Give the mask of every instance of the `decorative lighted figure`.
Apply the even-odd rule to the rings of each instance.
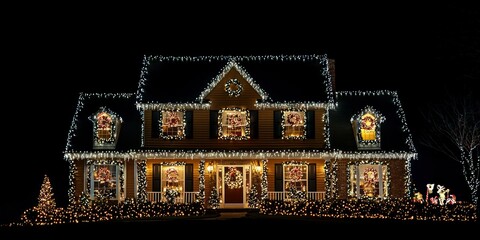
[[[439,194],[439,198],[438,201],[440,205],[444,205],[446,200],[446,196],[448,196],[450,190],[449,189],[445,189],[445,187],[441,185],[437,185],[437,193]]]
[[[447,205],[451,205],[456,203],[456,196],[453,194],[452,194],[447,198],[446,203]]]
[[[429,194],[432,194],[433,193],[434,185],[436,184],[428,184],[426,185],[427,187],[426,198],[425,198],[426,200],[427,205],[429,201]]]
[[[423,203],[424,199],[423,201],[423,194],[419,193],[421,192],[417,192],[414,194],[414,198],[413,201],[419,203]]]
[[[235,189],[244,187],[243,186],[243,176],[241,172],[235,167],[229,167],[224,179],[225,183],[230,189]]]

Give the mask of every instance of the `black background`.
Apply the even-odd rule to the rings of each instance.
[[[468,6],[343,6],[303,9],[291,13],[272,9],[262,10],[252,8],[212,12],[180,13],[167,17],[163,15],[168,9],[162,8],[156,14],[145,13],[136,18],[115,10],[71,13],[67,11],[35,13],[25,12],[9,19],[4,30],[2,78],[2,117],[3,137],[1,166],[0,224],[17,220],[24,209],[35,206],[44,174],[49,175],[58,205],[64,207],[67,201],[68,167],[63,156],[67,135],[76,106],[79,92],[136,92],[143,54],[181,55],[255,55],[278,54],[327,54],[336,60],[337,90],[372,90],[383,89],[398,90],[420,157],[413,164],[413,182],[422,193],[427,182],[445,184],[460,200],[469,200],[468,188],[461,173],[461,165],[420,145],[417,140],[425,127],[421,114],[430,104],[441,101],[447,94],[445,90],[454,91],[465,85],[471,88],[474,81],[465,77],[479,60],[479,52],[473,59],[469,55],[473,49],[479,50],[480,12]]]

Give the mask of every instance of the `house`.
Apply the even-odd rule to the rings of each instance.
[[[69,133],[64,156],[69,164],[69,199],[74,200],[84,193],[92,197],[105,196],[115,201],[123,201],[128,198],[153,201],[170,201],[187,203],[199,200],[207,204],[215,188],[221,208],[248,208],[248,195],[254,192],[257,199],[290,200],[299,196],[313,200],[357,198],[400,198],[410,195],[410,161],[417,156],[397,92],[393,91],[335,91],[335,62],[324,55],[269,55],[265,56],[144,56],[137,93],[81,93]]]

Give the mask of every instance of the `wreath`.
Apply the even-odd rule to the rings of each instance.
[[[98,116],[98,128],[103,129],[109,128],[111,123],[111,119],[107,114],[103,113]]]
[[[365,182],[370,184],[376,182],[378,182],[378,172],[375,168],[369,167],[371,168],[366,168],[364,171],[364,180]]]
[[[362,118],[361,123],[361,128],[367,130],[373,130],[375,127],[375,119],[370,116],[364,116],[366,117]]]
[[[228,95],[232,97],[239,97],[243,89],[243,87],[237,79],[229,79],[225,84],[225,90],[228,94]]]
[[[168,127],[173,127],[177,126],[180,122],[180,118],[177,113],[178,112],[167,112],[167,123]]]
[[[110,182],[112,179],[112,175],[110,171],[107,167],[101,167],[95,172],[94,176],[95,180],[97,180],[102,184],[108,182]]]
[[[241,188],[243,185],[243,178],[242,174],[237,168],[233,167],[229,167],[229,169],[225,176],[224,180],[227,186],[231,189]]]
[[[292,113],[289,113],[287,116],[287,122],[293,126],[300,124],[301,124],[302,120],[300,114],[296,112]]]
[[[231,114],[228,119],[229,123],[232,127],[236,127],[241,126],[242,122],[242,119],[240,115],[238,114]]]
[[[294,166],[296,167],[292,167],[289,171],[289,177],[291,181],[296,182],[300,180],[301,180],[303,173],[300,167]]]
[[[171,183],[177,183],[178,181],[179,174],[177,170],[175,168],[171,167],[167,169],[166,172],[167,181]]]

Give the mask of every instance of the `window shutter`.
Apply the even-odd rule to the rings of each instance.
[[[258,110],[251,110],[249,111],[250,115],[250,138],[253,139],[258,139]]]
[[[282,137],[282,125],[281,125],[283,118],[282,120],[282,115],[280,110],[275,110],[274,113],[274,138],[277,139],[281,139]]]
[[[153,164],[153,169],[152,186],[152,191],[159,192],[161,191],[161,165],[159,164]]]
[[[316,180],[316,164],[314,163],[312,163],[308,165],[308,191],[317,191]]]
[[[306,111],[306,120],[307,125],[306,132],[306,138],[309,139],[315,139],[315,111],[313,110],[310,110]]]
[[[151,130],[152,138],[159,138],[160,134],[160,126],[159,128],[160,115],[161,115],[159,111],[152,111],[152,117]]]
[[[210,113],[210,138],[213,139],[217,139],[218,137],[218,111],[216,110],[211,110]]]
[[[283,191],[283,165],[281,164],[275,164],[275,175],[274,179],[275,191]]]
[[[185,191],[188,192],[193,192],[193,164],[186,164],[185,167]]]
[[[193,138],[193,111],[189,110],[190,111],[185,111],[185,121],[186,119],[185,128],[185,137],[188,138]]]

